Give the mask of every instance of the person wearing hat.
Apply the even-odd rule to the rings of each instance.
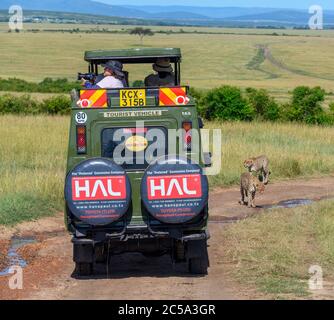
[[[158,61],[154,64],[153,65],[153,70],[157,72],[157,74],[152,74],[145,78],[145,86],[149,87],[170,86],[174,86],[175,84],[175,76],[173,72],[173,69],[170,62],[170,59],[166,58],[162,58],[157,60]]]
[[[101,66],[104,68],[104,73],[97,78],[98,82],[94,85],[90,83],[90,82],[83,79],[83,84],[86,88],[91,89],[102,89],[123,88],[125,85],[125,76],[122,70],[123,70],[123,66],[121,62],[111,60]]]

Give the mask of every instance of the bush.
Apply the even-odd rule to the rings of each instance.
[[[63,95],[59,96],[56,96],[43,101],[41,104],[40,109],[41,112],[53,115],[59,114],[62,115],[69,114],[71,109],[71,99]]]
[[[54,93],[69,93],[73,88],[80,89],[81,85],[77,82],[70,82],[66,79],[56,79],[54,80],[50,78],[45,78],[42,82],[38,83],[28,82],[27,81],[15,78],[10,78],[8,79],[0,79],[0,91],[26,92]]]
[[[37,92],[48,93],[69,93],[73,88],[80,89],[81,87],[80,83],[74,82],[69,82],[66,78],[62,79],[56,79],[54,80],[50,78],[45,78],[44,80],[37,85]]]
[[[36,114],[40,112],[40,108],[38,103],[36,101],[32,100],[30,96],[29,95],[25,95],[18,97],[9,94],[5,94],[7,95],[0,96],[0,114],[14,113],[15,114]]]
[[[190,88],[189,91],[189,95],[195,99],[196,101],[196,107],[198,112],[201,117],[206,117],[206,110],[205,99],[206,95],[205,91],[198,90],[193,88]]]
[[[29,95],[25,95],[17,97],[10,94],[6,94],[0,97],[0,114],[34,114],[45,113],[54,115],[57,114],[69,114],[71,107],[71,99],[63,95],[61,96],[56,96],[43,101],[44,102],[37,102],[30,97]]]
[[[301,86],[294,89],[291,103],[284,106],[284,119],[290,121],[304,122],[310,124],[331,124],[333,119],[331,115],[325,112],[320,103],[323,102],[325,97],[325,92],[321,87],[310,88],[305,86]]]
[[[280,109],[278,104],[274,98],[270,97],[267,91],[263,89],[257,90],[253,88],[247,88],[246,91],[247,97],[249,102],[255,111],[258,118],[263,120],[270,121],[277,121],[280,117]]]
[[[209,91],[206,96],[204,100],[206,107],[206,118],[210,120],[216,119],[221,120],[242,120],[249,121],[254,119],[255,114],[255,110],[243,96],[241,91],[239,88],[230,86],[223,86]]]
[[[142,88],[145,87],[144,81],[140,80],[136,80],[132,83],[132,87],[138,88]]]

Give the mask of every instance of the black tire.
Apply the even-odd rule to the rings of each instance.
[[[92,275],[93,271],[93,264],[91,263],[76,263],[76,274],[79,276],[88,276]]]
[[[199,258],[193,258],[189,259],[189,272],[192,274],[203,275],[207,275],[208,273],[208,269],[209,265],[208,260],[206,257],[203,257]]]

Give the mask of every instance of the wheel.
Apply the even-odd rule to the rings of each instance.
[[[76,271],[77,275],[82,276],[90,276],[92,274],[93,268],[93,264],[91,263],[76,263]]]
[[[189,259],[189,272],[193,274],[205,275],[209,273],[208,272],[207,270],[209,265],[208,264],[208,260],[206,257],[202,257],[200,258],[193,258]]]

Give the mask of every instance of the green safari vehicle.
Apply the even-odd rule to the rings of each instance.
[[[181,86],[181,50],[173,48],[142,48],[136,49],[85,52],[85,59],[88,63],[88,74],[78,76],[93,81],[101,73],[100,66],[112,59],[121,62],[126,70],[136,64],[147,64],[149,73],[157,59],[168,59],[174,68],[175,82],[173,86],[163,87],[127,87],[114,89],[85,89],[72,91],[72,105],[65,190],[65,222],[67,229],[73,236],[73,259],[76,265],[76,273],[80,276],[91,275],[97,263],[107,263],[112,260],[113,255],[132,252],[141,253],[148,257],[170,254],[173,263],[186,263],[191,274],[207,274],[209,263],[207,244],[209,236],[208,227],[208,181],[204,172],[206,167],[211,165],[210,155],[202,152],[202,143],[200,134],[203,124],[196,111],[195,99],[191,98],[188,86]],[[127,85],[129,73],[125,72]]]

